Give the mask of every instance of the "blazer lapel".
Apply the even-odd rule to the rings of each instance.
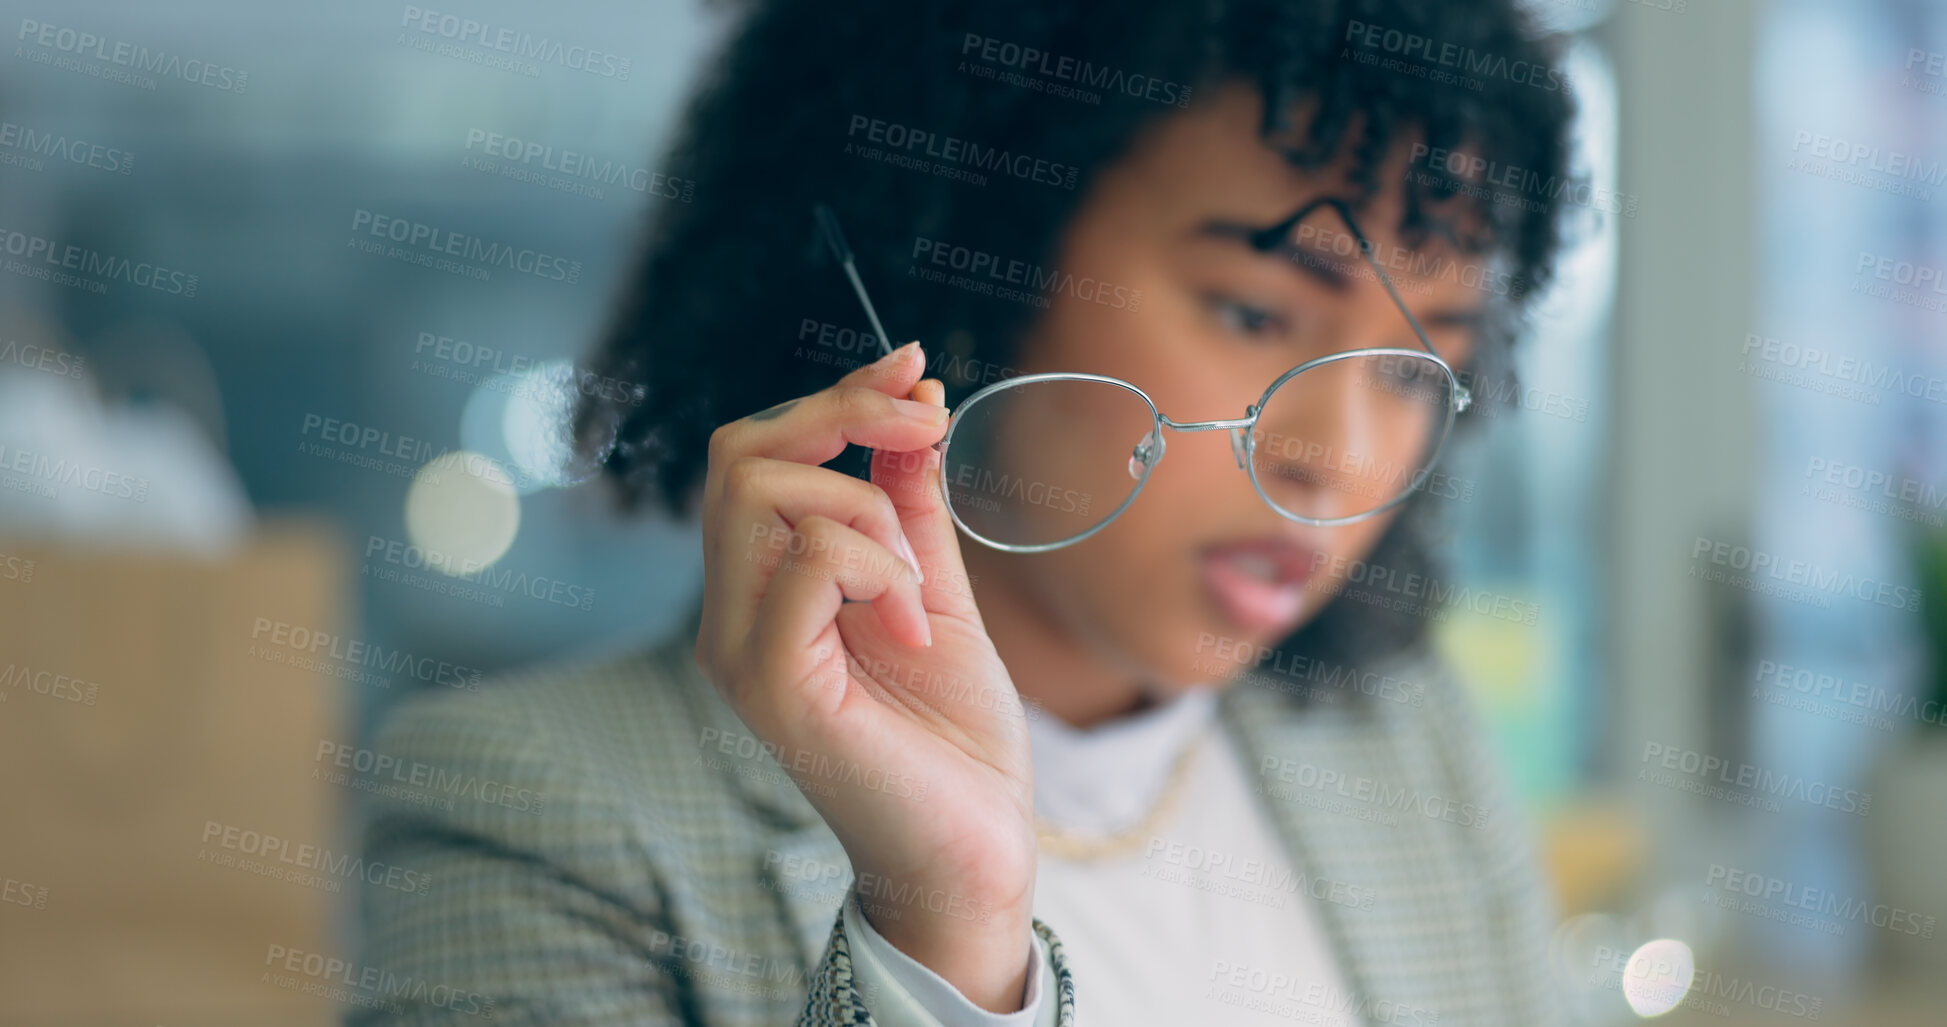
[[[724,774],[744,803],[758,811],[773,829],[759,844],[753,873],[777,902],[806,969],[818,966],[835,918],[853,879],[849,859],[834,834],[772,756],[759,754],[751,773]],[[664,654],[667,673],[674,678],[694,712],[697,723],[728,738],[755,737],[704,676],[684,645],[673,645]],[[688,635],[692,635],[700,612],[692,610]]]
[[[790,936],[806,969],[814,969],[825,954],[833,920],[851,887],[851,859],[814,807],[771,756],[758,754],[753,774],[723,774],[737,794],[774,828],[757,847],[753,874],[767,892],[776,895],[780,915],[790,929]],[[689,646],[673,644],[664,655],[667,673],[676,679],[700,726],[724,739],[756,738],[689,655]],[[690,636],[701,613],[692,611]]]
[[[693,711],[695,722],[714,740],[728,739],[756,753],[739,771],[722,774],[745,803],[761,811],[763,816],[789,830],[812,824],[823,826],[823,820],[773,757],[759,750],[759,739],[721,697],[687,651],[689,646],[673,644],[662,653],[666,670]],[[699,743],[699,751],[710,747]]]
[[[783,917],[789,926],[806,968],[817,967],[842,902],[850,891],[853,874],[843,847],[825,824],[821,821],[774,836],[770,851],[761,855],[757,872],[765,887],[777,896]]]

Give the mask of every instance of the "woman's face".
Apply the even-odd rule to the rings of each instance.
[[[1333,352],[1374,347],[1421,348],[1412,330],[1380,283],[1367,274],[1335,214],[1321,208],[1289,240],[1320,258],[1253,249],[1243,231],[1275,225],[1320,195],[1354,195],[1338,165],[1310,173],[1296,170],[1259,136],[1261,98],[1242,85],[1215,92],[1209,104],[1160,122],[1094,184],[1058,249],[1056,270],[1094,279],[1125,303],[1061,290],[1020,347],[1020,372],[1081,371],[1123,378],[1147,392],[1163,415],[1180,422],[1240,418],[1282,372]],[[973,543],[962,546],[985,610],[1005,603],[1015,624],[1026,618],[1081,645],[1110,672],[1169,690],[1226,680],[1246,667],[1231,656],[1240,646],[1270,646],[1311,618],[1386,530],[1391,513],[1343,526],[1316,527],[1282,517],[1263,502],[1234,454],[1229,431],[1165,432],[1167,449],[1135,502],[1102,532],[1067,548],[1039,554],[1008,554]],[[1322,517],[1350,512],[1319,471],[1364,460],[1410,469],[1420,463],[1425,434],[1385,405],[1416,385],[1377,390],[1347,362],[1303,375],[1332,383],[1300,404],[1274,400],[1257,425],[1257,469],[1267,491],[1294,507],[1313,502]],[[1005,433],[1020,448],[1012,467],[1091,496],[1097,513],[1114,509],[1134,482],[1116,460],[1075,461],[1074,452],[1091,446],[1126,457],[1148,426],[1103,394],[1082,390],[1062,410],[1021,409]],[[1439,353],[1458,369],[1466,365],[1484,295],[1453,274],[1426,274],[1472,258],[1431,247],[1403,253],[1397,232],[1409,150],[1403,141],[1379,171],[1380,193],[1358,212],[1359,223]],[[1292,459],[1297,441],[1321,438],[1359,452],[1309,461]]]

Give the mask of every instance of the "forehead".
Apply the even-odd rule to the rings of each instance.
[[[1234,82],[1212,91],[1207,102],[1155,122],[1139,139],[1119,169],[1132,178],[1159,230],[1180,229],[1215,221],[1264,226],[1275,224],[1320,195],[1359,197],[1366,191],[1354,180],[1357,127],[1334,159],[1315,168],[1296,168],[1262,133],[1263,99],[1249,83]],[[1436,233],[1408,242],[1398,230],[1405,210],[1405,186],[1418,133],[1401,131],[1371,172],[1372,194],[1354,207],[1357,224],[1396,283],[1431,302],[1462,303],[1473,293],[1455,270],[1492,260],[1488,255],[1467,253]],[[1342,221],[1329,208],[1320,207],[1293,233],[1292,242],[1326,256],[1359,261]],[[1300,108],[1295,122],[1302,129],[1305,112]]]

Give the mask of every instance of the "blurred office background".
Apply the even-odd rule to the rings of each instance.
[[[399,697],[547,660],[592,658],[654,641],[674,624],[699,582],[694,524],[613,516],[601,491],[560,477],[533,431],[577,385],[568,367],[600,329],[647,219],[683,192],[659,174],[659,150],[724,27],[721,12],[691,3],[468,4],[467,16],[607,52],[602,69],[497,66],[482,52],[404,29],[400,3],[269,6],[232,0],[156,5],[12,2],[0,99],[0,503],[0,664],[57,676],[0,679],[0,719],[26,787],[0,833],[0,1005],[63,1023],[9,972],[116,917],[169,916],[171,899],[116,887],[115,818],[158,817],[151,865],[182,864],[184,908],[226,911],[255,945],[218,953],[229,1014],[331,1017],[331,1001],[258,980],[269,952],[357,952],[352,894],[193,866],[233,829],[355,850],[360,792],[350,786],[283,796],[279,777],[327,778]],[[1947,845],[1946,617],[1947,342],[1947,10],[1924,0],[1534,0],[1538,14],[1572,39],[1569,73],[1582,107],[1577,160],[1597,190],[1577,209],[1561,283],[1539,303],[1509,406],[1457,472],[1482,485],[1457,511],[1459,578],[1538,605],[1532,627],[1456,611],[1440,638],[1477,693],[1548,852],[1565,915],[1553,964],[1599,1025],[1664,1011],[1630,999],[1630,955],[1686,952],[1696,969],[1673,1022],[1936,1022],[1947,947],[1930,926],[1947,908],[1938,862]],[[123,931],[127,957],[85,976],[76,1014],[217,1022],[188,963],[147,965],[159,929]],[[359,246],[384,217],[559,257],[562,275],[495,269],[489,282],[386,258]],[[1689,753],[1870,802],[1851,811],[1787,795],[1774,808],[1671,786]],[[182,75],[147,75],[77,53],[83,35],[202,62]],[[165,773],[203,775],[168,809],[122,809],[130,782]],[[43,279],[33,247],[79,247],[92,273]],[[500,586],[424,565],[429,551],[493,566]],[[549,166],[613,161],[613,181],[571,186]],[[194,699],[142,700],[172,674],[211,681]],[[184,752],[117,744],[170,722]],[[85,468],[75,481],[47,481],[45,458]],[[59,616],[81,610],[116,636]],[[410,656],[375,669],[371,651]]]

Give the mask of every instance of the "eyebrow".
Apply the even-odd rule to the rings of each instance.
[[[1280,264],[1316,281],[1335,292],[1345,292],[1351,288],[1351,277],[1335,266],[1338,257],[1301,247],[1287,238],[1269,249],[1261,247],[1258,240],[1274,226],[1256,226],[1220,219],[1205,222],[1192,233],[1195,237],[1239,242],[1255,255],[1277,259]],[[1474,330],[1480,328],[1486,319],[1485,305],[1471,307],[1447,308],[1416,315],[1424,326]],[[1366,266],[1363,257],[1358,257],[1361,267]]]

